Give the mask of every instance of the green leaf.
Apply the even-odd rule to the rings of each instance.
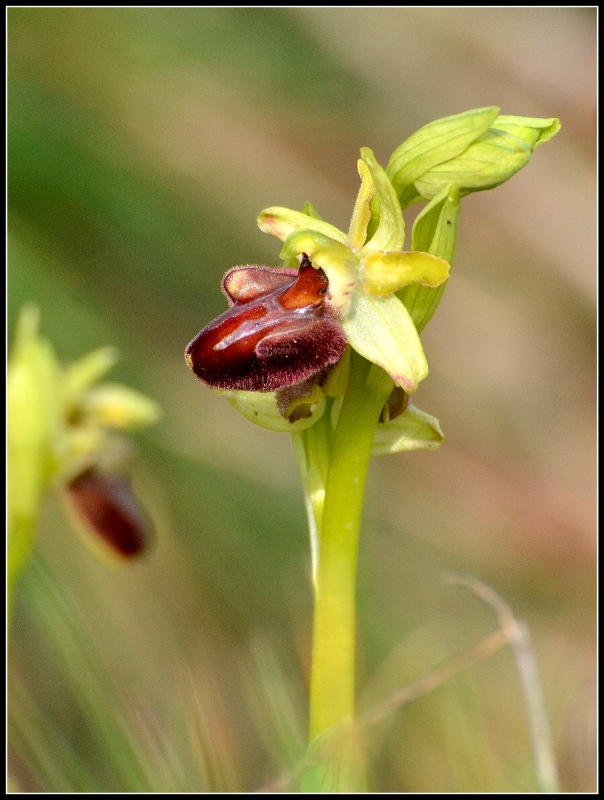
[[[363,289],[370,294],[379,295],[386,295],[391,294],[413,283],[420,283],[425,286],[437,287],[449,277],[449,264],[439,257],[423,252],[390,252],[388,253],[374,253],[367,256],[362,260],[361,264],[364,268],[363,275]]]
[[[258,225],[262,231],[273,235],[283,242],[294,232],[305,230],[314,231],[344,244],[347,239],[346,234],[328,223],[307,214],[282,207],[271,207],[262,211],[258,218]]]
[[[413,184],[430,170],[445,162],[462,154],[470,144],[491,127],[498,115],[499,107],[487,107],[472,110],[434,121],[422,127],[404,142],[394,151],[386,168],[386,172],[396,191],[403,208],[418,200],[418,194]]]
[[[396,192],[385,171],[378,163],[371,149],[364,147],[360,151],[363,162],[369,167],[380,206],[378,227],[374,234],[361,250],[361,255],[371,252],[382,251],[402,250],[405,238],[405,228],[401,209]]]
[[[378,424],[374,438],[372,450],[372,455],[381,455],[419,449],[435,449],[439,447],[444,438],[441,428],[437,419],[409,403],[404,412],[388,422]]]
[[[410,394],[414,393],[419,382],[428,375],[428,366],[418,334],[411,318],[404,306],[396,296],[380,298],[370,296],[359,290],[352,304],[350,313],[342,319],[342,325],[351,346],[362,356],[385,370],[396,384]]]

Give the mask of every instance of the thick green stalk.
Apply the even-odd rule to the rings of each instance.
[[[357,553],[366,477],[375,430],[381,411],[393,385],[390,377],[352,351],[349,383],[332,440],[326,486],[316,579],[311,678],[310,719],[310,740],[354,715],[355,639],[356,616],[355,609]]]

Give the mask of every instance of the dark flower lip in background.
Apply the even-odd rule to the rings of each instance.
[[[93,468],[88,468],[71,480],[67,485],[67,497],[79,520],[83,524],[90,535],[112,553],[123,558],[139,556],[148,549],[150,538],[149,524],[133,495],[128,482],[123,476],[116,474],[104,474]]]
[[[325,300],[329,282],[322,269],[315,269],[305,255],[298,271],[255,266],[235,267],[226,274],[223,280],[223,289],[232,307],[209,324],[190,342],[185,351],[185,359],[198,378],[211,387],[226,390],[268,392],[324,376],[326,369],[335,365],[346,349],[347,339],[339,324],[336,313]]]

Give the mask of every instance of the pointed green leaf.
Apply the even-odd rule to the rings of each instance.
[[[369,167],[360,159],[357,163],[359,174],[361,178],[361,184],[354,207],[349,230],[347,241],[348,246],[355,252],[359,252],[362,247],[365,243],[367,235],[367,227],[371,216],[370,203],[376,191]]]
[[[343,232],[328,223],[303,213],[282,207],[272,207],[262,211],[258,218],[258,225],[262,231],[273,235],[283,242],[294,232],[304,230],[311,230],[345,244],[347,237]]]
[[[559,120],[556,118],[543,119],[504,115],[499,115],[492,126],[494,129],[508,132],[524,140],[532,151],[538,146],[543,143],[550,140],[559,131],[561,126]]]
[[[531,150],[524,140],[510,133],[490,129],[473,142],[460,156],[438,165],[428,171],[419,179],[415,181],[415,186],[423,197],[431,199],[437,195],[446,187],[453,184],[459,186],[461,195],[492,188],[506,181],[530,160]]]
[[[403,209],[417,198],[417,191],[413,184],[430,170],[442,163],[458,156],[474,141],[493,124],[499,113],[499,107],[487,107],[472,110],[434,121],[422,127],[404,142],[394,151],[386,168],[386,172],[396,191]]]
[[[389,253],[374,253],[365,257],[361,263],[364,268],[363,275],[363,289],[370,294],[379,295],[386,295],[391,294],[410,284],[419,283],[425,286],[437,287],[449,277],[449,264],[442,259],[424,252],[391,252]]]
[[[402,250],[405,238],[405,228],[401,209],[396,192],[383,168],[378,163],[371,149],[365,147],[360,150],[362,159],[369,169],[376,189],[376,195],[379,199],[379,223],[377,229],[371,239],[366,243],[361,252],[362,255],[371,252],[381,251]]]
[[[377,298],[358,291],[355,296],[350,313],[342,319],[342,326],[352,347],[362,356],[385,370],[391,377],[396,385],[400,386],[410,394],[416,391],[418,383],[428,375],[428,366],[418,334],[406,309],[396,296]]]
[[[412,247],[437,255],[452,264],[454,257],[460,210],[459,188],[455,186],[446,188],[429,203],[416,218],[412,234]],[[436,288],[427,287],[419,284],[412,284],[397,294],[408,310],[417,329],[420,333],[436,311],[446,286],[446,281]]]
[[[436,418],[422,411],[409,403],[404,412],[388,422],[378,424],[374,438],[372,450],[372,455],[380,455],[420,449],[435,449],[439,447],[444,438],[439,422]]]

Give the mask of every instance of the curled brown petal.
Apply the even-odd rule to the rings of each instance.
[[[316,270],[305,256],[297,273],[289,270],[272,271],[259,267],[238,267],[228,272],[223,281],[223,288],[233,306],[203,329],[186,348],[185,355],[188,364],[200,380],[215,388],[223,389],[268,392],[302,381],[333,366],[344,352],[347,341],[336,314],[326,302],[328,279],[321,269]]]

